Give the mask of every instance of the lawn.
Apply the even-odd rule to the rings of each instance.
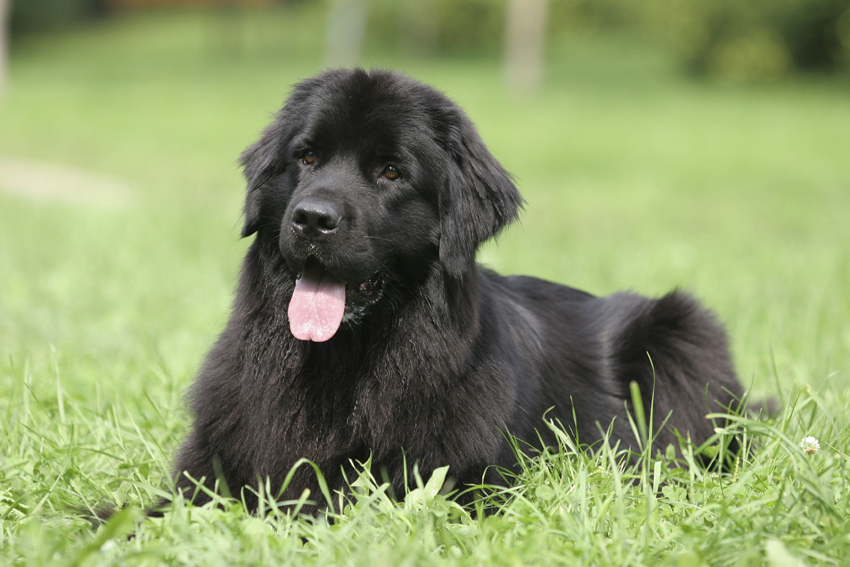
[[[407,59],[370,44],[363,64],[398,68],[438,87],[466,108],[494,155],[514,174],[528,203],[522,221],[480,252],[480,261],[502,272],[537,275],[603,295],[623,288],[654,296],[677,286],[694,292],[726,322],[740,377],[756,398],[776,397],[787,409],[779,421],[762,423],[744,418],[718,436],[742,435],[755,449],[724,476],[647,458],[637,470],[620,470],[614,454],[584,455],[566,446],[533,460],[492,515],[461,509],[435,492],[436,478],[402,503],[393,502],[363,474],[363,497],[331,522],[291,516],[277,509],[262,517],[247,517],[235,503],[197,509],[178,501],[167,516],[135,523],[140,509],[167,493],[171,459],[190,422],[182,398],[204,354],[226,320],[241,256],[249,242],[239,239],[242,182],[235,160],[279,107],[292,83],[321,69],[321,16],[306,3],[269,11],[131,14],[60,34],[24,38],[13,45],[9,89],[0,101],[0,565],[218,565],[291,564],[406,565],[850,565],[850,173],[850,83],[817,77],[766,85],[718,84],[686,76],[666,51],[617,38],[576,37],[551,48],[546,89],[534,99],[516,99],[504,90],[496,59]],[[96,532],[79,512],[107,500],[129,508]],[[808,456],[799,447],[806,435],[820,439],[820,451]]]

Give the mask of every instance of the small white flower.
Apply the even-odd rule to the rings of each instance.
[[[819,451],[820,447],[819,441],[813,436],[808,436],[802,440],[800,446],[804,453],[808,455],[814,455]]]

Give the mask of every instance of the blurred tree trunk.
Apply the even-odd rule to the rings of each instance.
[[[326,42],[325,65],[331,67],[350,66],[359,63],[366,23],[367,0],[331,0],[326,29]]]
[[[506,28],[505,57],[504,63],[506,80],[509,88],[518,94],[531,95],[539,90],[543,83],[544,49],[548,15],[548,0],[509,0],[508,5]]]
[[[10,20],[11,0],[0,0],[0,96],[4,92],[7,80],[8,68],[9,21]]]

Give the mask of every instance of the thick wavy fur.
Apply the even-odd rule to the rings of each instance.
[[[466,114],[439,91],[392,71],[332,70],[297,84],[274,121],[241,157],[247,184],[243,236],[254,239],[246,255],[230,320],[206,359],[190,395],[195,421],[174,465],[176,483],[190,495],[197,491],[191,476],[213,489],[217,478],[254,508],[257,499],[243,487],[267,481],[276,492],[297,460],[307,458],[319,466],[331,489],[346,489],[344,475],[352,478],[352,462],[367,461],[403,495],[406,472],[415,462],[424,477],[445,464],[460,485],[502,481],[496,467],[513,468],[517,461],[504,431],[533,445],[555,443],[542,418],[559,420],[581,444],[596,446],[606,429],[621,448],[637,446],[627,417],[631,382],[638,383],[646,409],[652,404],[657,425],[667,418],[655,442],[659,449],[678,442],[676,432],[699,444],[712,437],[715,425],[704,416],[737,404],[743,394],[732,365],[725,335],[714,315],[685,293],[674,292],[655,300],[624,292],[602,297],[532,277],[498,275],[475,264],[476,249],[516,218],[524,202],[511,178],[486,147]],[[313,469],[300,467],[280,499],[297,499],[306,487],[320,495]],[[312,340],[295,338],[293,328],[328,327]],[[210,498],[198,491],[196,504]]]

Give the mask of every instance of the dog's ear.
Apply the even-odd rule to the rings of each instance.
[[[523,204],[523,200],[510,176],[488,150],[468,117],[458,109],[455,125],[448,137],[450,161],[446,186],[440,197],[441,229],[439,255],[441,262],[452,276],[461,277],[473,267],[478,246],[499,233],[501,229],[517,217]]]
[[[242,153],[240,160],[247,183],[247,193],[244,208],[244,223],[242,231],[242,237],[246,237],[255,233],[261,225],[263,204],[262,186],[276,174],[283,170],[286,145],[285,119],[282,112],[278,116],[276,121],[266,128],[260,139]]]

